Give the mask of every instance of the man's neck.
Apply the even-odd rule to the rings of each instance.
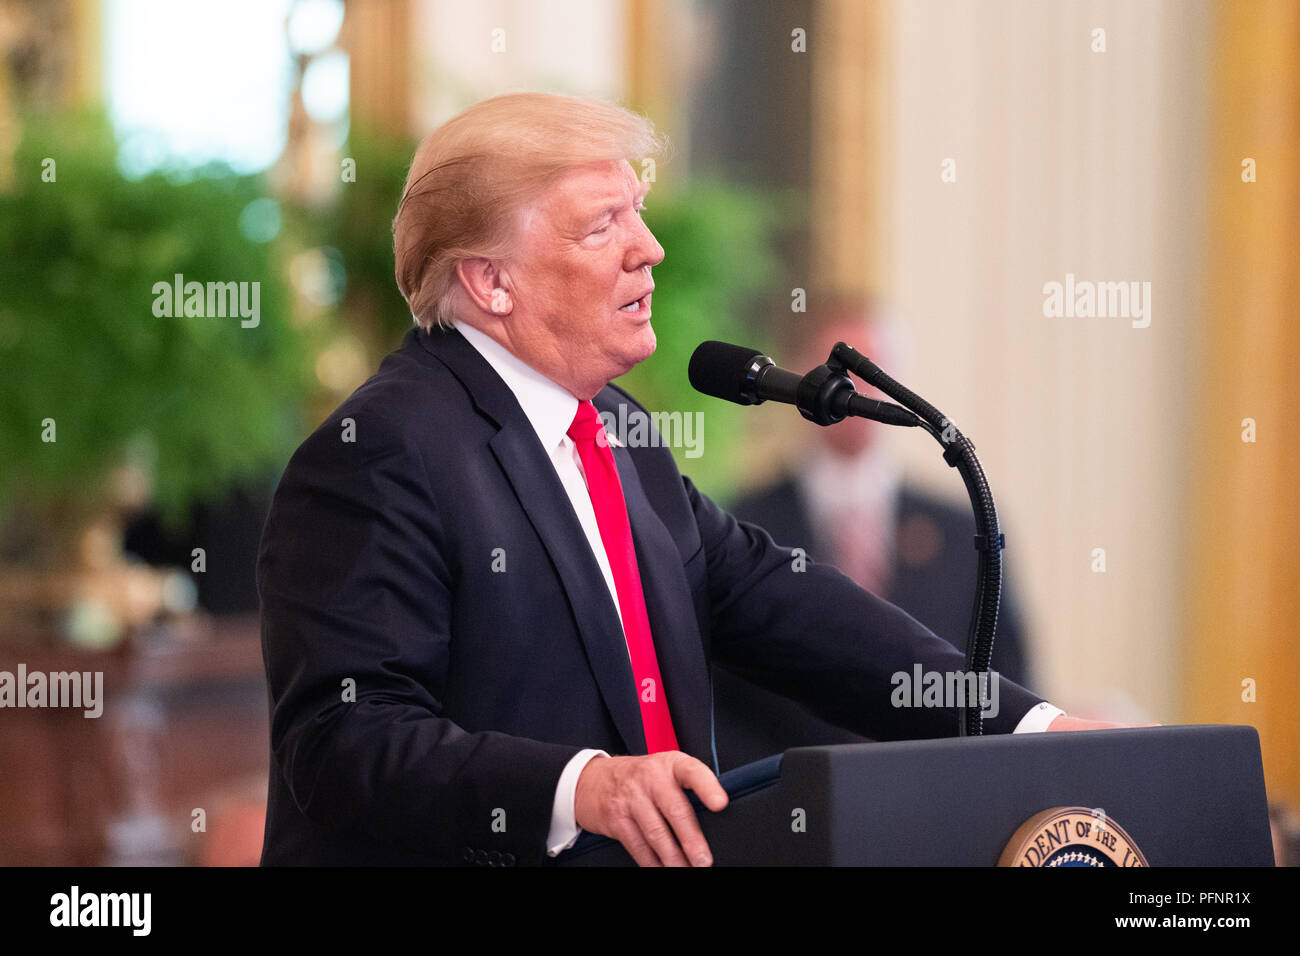
[[[457,319],[453,324],[463,334],[468,327],[481,337],[473,343],[477,345],[483,339],[487,339],[537,374],[542,376],[575,397],[579,401],[591,400],[607,383],[580,382],[574,381],[562,358],[557,356],[555,361],[547,361],[544,356],[536,355],[531,350],[522,348],[507,332],[504,322],[496,321],[479,324]]]

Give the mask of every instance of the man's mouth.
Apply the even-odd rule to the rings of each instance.
[[[643,309],[648,309],[650,304],[650,296],[652,289],[638,298],[619,307],[619,311],[634,314],[639,312]]]

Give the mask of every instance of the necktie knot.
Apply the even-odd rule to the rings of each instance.
[[[589,401],[583,401],[578,404],[577,412],[566,434],[576,442],[588,442],[594,440],[604,433],[604,426],[594,405]]]

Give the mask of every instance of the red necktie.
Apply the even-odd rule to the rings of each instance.
[[[593,404],[586,400],[580,403],[568,433],[579,453],[601,538],[612,572],[640,705],[648,753],[679,750],[667,705],[651,632],[621,483],[603,425]]]
[[[878,510],[851,506],[843,506],[838,512],[835,533],[835,565],[846,575],[861,587],[879,596],[885,597],[889,574],[889,560],[885,550],[884,533]]]

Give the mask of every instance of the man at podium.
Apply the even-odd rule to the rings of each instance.
[[[394,223],[396,279],[417,323],[397,350],[298,448],[281,479],[264,532],[258,565],[265,661],[271,696],[271,770],[263,864],[536,864],[570,846],[583,829],[612,836],[640,863],[709,865],[711,857],[683,788],[717,812],[727,801],[715,775],[710,667],[715,661],[809,707],[824,720],[879,740],[954,735],[956,701],[898,695],[897,674],[958,674],[964,657],[916,620],[827,565],[802,561],[756,526],[737,521],[682,476],[651,428],[612,434],[606,423],[644,420],[645,408],[610,382],[653,354],[652,270],[666,255],[640,216],[648,188],[630,164],[660,146],[647,120],[601,101],[516,93],[480,102],[429,134],[415,154]],[[986,726],[991,734],[1101,726],[1067,718],[1029,690],[997,676]]]

